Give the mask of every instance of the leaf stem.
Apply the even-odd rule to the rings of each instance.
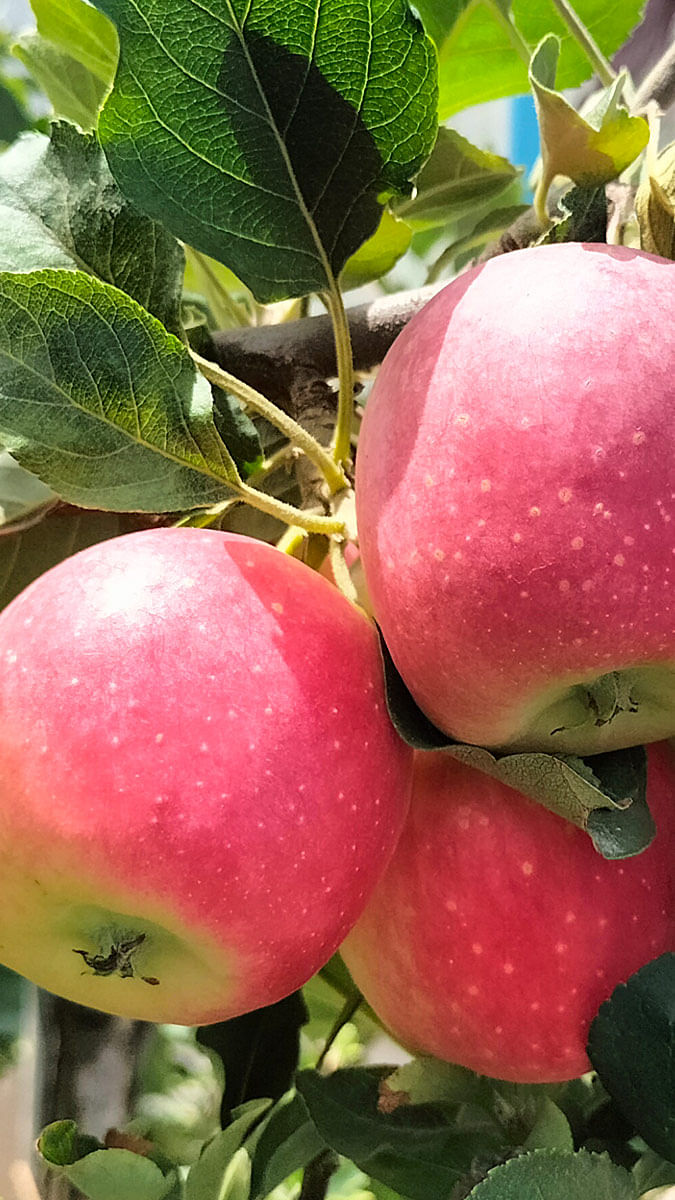
[[[505,30],[508,34],[514,48],[528,68],[532,55],[532,51],[515,24],[510,14],[507,15],[502,5],[498,2],[493,2],[491,6],[495,15],[503,26]]]
[[[191,357],[202,374],[212,383],[231,393],[278,428],[295,445],[304,452],[320,471],[333,494],[349,485],[339,462],[326,451],[302,426],[255,389],[214,363],[210,362],[191,349]]]
[[[608,87],[614,82],[616,75],[609,61],[602,52],[588,29],[581,20],[568,0],[550,0],[570,33],[575,39],[593,67],[603,86]]]
[[[352,347],[348,321],[339,287],[335,280],[331,277],[331,290],[324,295],[324,300],[332,321],[334,334],[339,386],[338,395],[338,413],[332,441],[332,459],[340,467],[351,458],[351,438],[354,402],[354,373]]]
[[[345,524],[338,518],[298,509],[266,493],[257,490],[243,482],[235,487],[236,492],[250,505],[290,526],[298,526],[309,533],[318,533],[326,535],[337,534],[345,536]]]

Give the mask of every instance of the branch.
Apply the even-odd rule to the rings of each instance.
[[[214,334],[213,339],[219,362],[229,371],[283,407],[290,405],[289,411],[297,419],[307,407],[322,406],[333,392],[324,382],[335,376],[337,371],[332,324],[329,315],[320,315],[278,325],[230,330]],[[442,285],[434,285],[381,298],[347,310],[356,372],[366,373],[378,366],[387,350],[413,315],[420,310]]]
[[[68,1118],[75,1120],[85,1133],[103,1138],[108,1129],[124,1125],[130,1117],[136,1066],[142,1045],[152,1027],[142,1022],[125,1020],[74,1004],[41,990],[39,994],[38,1031],[39,1046],[36,1123],[39,1130],[52,1121]],[[61,1178],[50,1176],[42,1185],[44,1200],[66,1200],[72,1193]]]
[[[675,103],[675,39],[662,57],[654,66],[640,85],[636,92],[632,108],[635,113],[644,110],[651,101],[655,101],[664,113]]]

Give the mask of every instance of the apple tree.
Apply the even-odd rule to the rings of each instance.
[[[31,0],[37,25],[11,47],[26,76],[10,69],[8,38],[0,44],[0,841],[0,1065],[10,1069],[38,993],[36,1150],[12,1149],[5,1187],[25,1200],[459,1200],[636,1200],[675,1188],[675,714],[675,437],[675,143],[668,141],[675,91],[672,12],[661,2],[576,0],[240,0]],[[532,172],[464,136],[468,109],[530,93],[539,129],[538,158]]]

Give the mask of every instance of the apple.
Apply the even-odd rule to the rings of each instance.
[[[672,335],[675,304],[675,263],[623,247],[567,244],[511,252],[467,272],[434,297],[398,337],[384,361],[365,411],[356,469],[356,497],[362,561],[373,609],[398,669],[420,707],[439,728],[458,741],[505,749],[591,754],[670,737],[675,733],[675,456],[675,341]]]
[[[652,845],[639,856],[621,861],[600,858],[585,832],[499,782],[440,751],[417,753],[410,813],[393,859],[341,951],[356,983],[387,1028],[409,1049],[453,1062],[491,1076],[517,1082],[551,1082],[571,1079],[590,1069],[585,1049],[590,1023],[615,986],[658,954],[675,949],[675,754],[665,742],[648,749],[648,800],[659,831]]]
[[[198,529],[158,529],[116,538],[71,557],[36,580],[0,614],[0,961],[54,993],[126,1017],[192,1025],[209,1023],[276,1001],[301,985],[329,958],[356,919],[394,847],[408,807],[413,752],[395,734],[385,707],[377,634],[369,620],[314,571],[270,546],[242,536]]]

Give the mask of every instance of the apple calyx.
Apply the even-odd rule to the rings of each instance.
[[[613,671],[604,674],[591,683],[583,686],[587,708],[592,716],[594,725],[600,727],[610,724],[620,713],[636,714],[639,710],[639,706],[633,695],[634,678],[631,672]],[[564,731],[569,727],[561,726],[551,731],[552,736]]]
[[[145,940],[147,934],[141,933],[133,937],[112,944],[108,954],[93,954],[85,950],[73,948],[73,952],[82,956],[84,962],[94,975],[104,977],[116,974],[122,978],[135,978],[136,974],[133,964],[133,954]],[[152,986],[156,986],[160,983],[156,977],[138,976],[146,983]]]

